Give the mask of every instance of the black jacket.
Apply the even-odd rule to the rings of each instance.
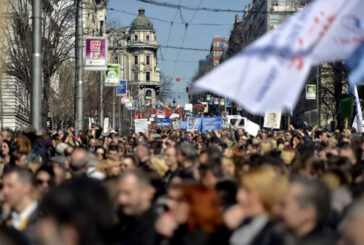
[[[154,210],[151,208],[142,215],[137,217],[123,216],[120,217],[120,222],[118,227],[119,239],[119,244],[126,245],[151,245],[155,244],[155,240],[157,239],[157,234],[154,226],[157,216]]]

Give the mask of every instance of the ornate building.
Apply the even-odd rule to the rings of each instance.
[[[145,15],[145,11],[142,7],[139,11],[139,15],[135,18],[131,24],[127,38],[128,39],[127,50],[129,58],[128,62],[129,68],[126,75],[129,83],[129,88],[134,99],[136,99],[142,104],[155,103],[159,91],[160,81],[160,70],[157,64],[157,55],[158,45],[155,31],[151,22]]]

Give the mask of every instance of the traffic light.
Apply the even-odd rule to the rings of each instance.
[[[189,93],[190,88],[188,87],[186,87],[186,92]]]

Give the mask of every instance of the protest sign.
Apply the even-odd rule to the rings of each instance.
[[[148,131],[148,120],[146,119],[136,119],[134,120],[135,128],[135,133],[139,133],[140,132],[144,133]]]

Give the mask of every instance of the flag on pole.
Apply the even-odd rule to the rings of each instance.
[[[353,93],[354,97],[355,111],[355,117],[352,128],[357,128],[357,132],[358,132],[362,133],[363,131],[362,119],[363,120],[362,112],[361,108],[358,93],[357,88],[355,85]]]
[[[211,91],[221,96],[225,96],[244,106],[246,110],[254,114],[259,114],[269,111],[277,111],[288,112],[294,108],[305,81],[312,66],[328,61],[341,60],[346,60],[364,40],[364,32],[358,27],[358,23],[363,19],[364,1],[360,0],[316,0],[291,17],[276,29],[264,35],[241,52],[225,62],[195,82],[193,89],[193,93]]]
[[[346,63],[350,70],[350,73],[348,79],[350,87],[351,88],[352,88],[364,81],[364,44],[362,44],[347,61],[347,63]]]

